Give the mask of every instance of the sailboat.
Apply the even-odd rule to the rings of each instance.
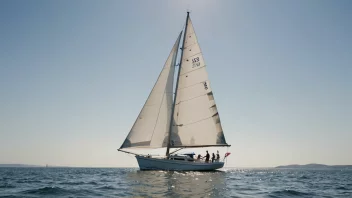
[[[193,159],[193,154],[176,154],[180,150],[186,148],[209,147],[229,147],[225,139],[216,105],[206,69],[206,65],[204,61],[202,52],[198,43],[194,28],[188,11],[183,36],[181,31],[152,90],[136,120],[132,128],[118,151],[135,155],[139,166],[141,170],[168,170],[191,171],[209,171],[218,169],[224,167],[224,160],[217,160],[213,162]],[[138,149],[152,149],[155,148],[166,148],[165,156],[155,156],[138,153]],[[176,69],[178,70],[176,82],[174,91],[174,78]],[[180,63],[176,65],[178,50],[181,54],[179,58]],[[182,37],[182,46],[179,51],[179,46]],[[171,152],[171,148],[176,150]]]

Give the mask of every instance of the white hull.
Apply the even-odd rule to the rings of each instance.
[[[224,162],[205,163],[203,162],[191,161],[171,160],[169,159],[151,158],[140,156],[136,156],[140,169],[141,170],[167,170],[188,171],[210,171],[218,169],[223,167],[224,166]]]

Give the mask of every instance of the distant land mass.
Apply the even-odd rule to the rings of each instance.
[[[311,164],[301,165],[295,164],[289,165],[285,165],[274,167],[277,168],[284,168],[301,169],[324,169],[333,168],[352,169],[352,165],[331,165],[319,164],[313,163]]]
[[[16,167],[20,168],[22,167],[24,168],[29,167],[27,168],[34,167],[40,167],[55,168],[68,168],[71,166],[63,166],[47,165],[37,165],[21,164],[0,164],[0,168],[3,167]],[[81,168],[86,168],[84,167],[78,167]],[[72,168],[74,168],[73,166]],[[75,168],[77,168],[76,166]]]
[[[21,164],[0,164],[0,167],[45,167],[43,166],[35,165]]]

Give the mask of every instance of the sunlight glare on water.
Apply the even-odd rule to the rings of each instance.
[[[19,197],[94,197],[323,197],[352,197],[352,170],[341,170],[337,169],[319,170],[277,169],[227,169],[222,171],[210,172],[153,171],[140,171],[135,168],[0,168],[0,197],[4,196]]]

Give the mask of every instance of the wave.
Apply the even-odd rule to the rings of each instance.
[[[269,194],[270,197],[277,197],[292,196],[296,196],[300,197],[305,196],[312,196],[315,194],[308,193],[292,190],[280,190],[278,191],[274,191]]]
[[[70,190],[58,187],[42,187],[44,188],[40,188],[29,190],[23,191],[22,194],[27,194],[45,196],[65,196],[69,195],[82,196],[92,195],[97,196],[102,196],[102,195],[93,191],[84,189],[78,190]]]
[[[342,186],[340,186],[335,189],[339,190],[349,190],[349,189]]]
[[[301,176],[297,179],[310,179],[308,176],[304,175],[302,176]]]
[[[43,183],[41,181],[37,180],[18,180],[17,183]]]
[[[115,190],[116,188],[110,185],[106,185],[108,186],[103,186],[96,189],[110,190]]]
[[[113,180],[103,179],[102,179],[98,182],[113,182]]]
[[[278,198],[285,197],[320,197],[324,196],[329,197],[352,197],[352,183],[350,179],[352,175],[352,171],[317,171],[313,170],[301,171],[294,170],[276,171],[271,172],[264,169],[254,170],[250,169],[248,170],[244,169],[225,173],[221,172],[211,172],[151,171],[140,171],[136,169],[132,169],[125,174],[119,169],[83,169],[77,168],[49,169],[45,169],[45,172],[40,169],[27,169],[23,168],[16,170],[16,174],[12,177],[8,176],[6,170],[0,169],[0,198],[7,197],[37,197],[159,197],[165,196],[174,197],[272,197]],[[104,171],[108,176],[100,176]],[[289,179],[288,175],[294,175],[295,177]],[[250,177],[246,177],[249,173]]]
[[[6,184],[4,185],[0,185],[0,189],[7,188],[15,188],[15,186],[10,184]]]
[[[24,191],[23,193],[27,194],[44,195],[61,195],[70,194],[71,192],[62,188],[56,187],[44,187],[42,188],[35,189]]]
[[[98,185],[98,183],[93,181],[91,181],[86,184]]]
[[[87,183],[80,181],[82,182],[61,182],[58,184],[67,185],[82,185]]]

